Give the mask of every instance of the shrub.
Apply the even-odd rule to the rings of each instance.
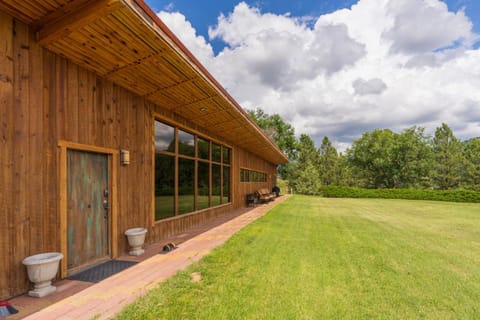
[[[321,193],[324,197],[341,198],[372,198],[395,199],[422,200],[447,201],[454,202],[465,202],[480,203],[480,192],[460,189],[454,190],[433,190],[411,189],[368,189],[348,187],[338,186],[322,186]]]

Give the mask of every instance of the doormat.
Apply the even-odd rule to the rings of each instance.
[[[66,279],[97,283],[136,264],[138,262],[130,261],[115,260],[111,260],[104,263],[95,266],[73,275]]]

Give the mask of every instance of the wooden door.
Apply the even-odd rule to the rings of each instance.
[[[109,258],[109,244],[108,235],[109,231],[108,210],[109,182],[108,155],[104,154],[72,150],[68,150],[67,159],[67,270],[78,269]]]

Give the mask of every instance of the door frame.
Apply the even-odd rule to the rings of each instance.
[[[118,235],[117,224],[118,226],[117,217],[118,208],[117,191],[117,176],[119,161],[119,150],[76,143],[62,140],[58,144],[58,181],[59,190],[57,192],[58,196],[59,220],[59,230],[60,252],[65,256],[60,262],[60,278],[64,278],[68,276],[68,242],[67,231],[68,227],[67,214],[67,156],[68,150],[72,150],[98,153],[107,155],[108,159],[108,185],[110,196],[109,204],[110,208],[109,215],[109,230],[108,235],[110,258],[114,258],[118,256],[118,244],[116,240]]]

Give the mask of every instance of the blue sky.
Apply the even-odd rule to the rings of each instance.
[[[480,136],[480,35],[480,0],[327,0],[305,1],[267,0],[250,1],[212,0],[145,0],[148,4],[245,109],[261,108],[270,114],[277,113],[294,126],[296,134],[307,133],[319,145],[323,136],[328,136],[340,150],[344,150],[365,131],[377,128],[389,128],[398,132],[415,125],[423,127],[431,134],[445,121],[461,140]]]
[[[169,11],[179,11],[186,17],[198,32],[206,38],[208,38],[208,28],[216,24],[219,14],[228,14],[241,1],[237,0],[177,0],[173,1],[163,0],[147,0],[146,3],[156,12],[164,10]],[[359,0],[316,0],[311,1],[267,0],[254,1],[246,0],[247,4],[260,8],[262,12],[268,12],[283,15],[288,13],[296,17],[310,16],[314,17],[322,14],[329,13],[345,8],[349,8]],[[465,13],[474,23],[474,31],[480,32],[480,0],[449,0],[444,1],[448,6],[449,10],[457,11],[465,7]],[[212,41],[215,52],[219,52],[225,44],[220,41],[216,40]]]
[[[206,34],[209,26],[215,24],[220,13],[226,13],[231,12],[240,1],[236,0],[177,0],[173,1],[165,0],[147,0],[146,3],[156,12],[163,10],[174,10],[182,12],[201,34]],[[252,1],[246,1],[246,3],[259,7],[265,12],[270,12],[280,14],[290,13],[295,16],[318,15],[335,11],[342,8],[349,8],[359,0],[324,0],[304,1],[274,0]],[[480,1],[476,0],[446,0],[449,10],[457,11],[465,7],[466,14],[476,23],[475,28],[476,31],[480,30]]]

